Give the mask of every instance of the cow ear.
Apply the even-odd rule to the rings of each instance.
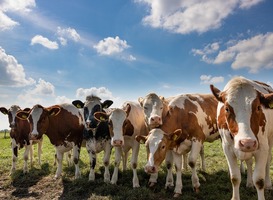
[[[30,108],[27,108],[23,109],[23,111],[29,112],[31,109]]]
[[[58,106],[53,106],[55,107],[51,107],[47,110],[49,111],[49,116],[55,116],[59,114],[61,110],[62,109]]]
[[[7,115],[8,114],[8,110],[4,107],[0,107],[0,110],[3,114]]]
[[[128,117],[131,110],[131,106],[128,102],[125,107],[122,109],[126,112],[127,116]]]
[[[211,90],[213,95],[215,96],[218,101],[223,102],[222,95],[221,96],[221,92],[218,88],[214,87],[211,83],[210,88]]]
[[[147,139],[145,136],[141,135],[137,135],[135,138],[137,142],[139,142],[141,144],[145,144],[145,143]]]
[[[84,103],[82,101],[78,100],[74,100],[73,102],[72,100],[72,104],[76,107],[79,108],[83,108],[84,107]]]
[[[108,120],[108,115],[106,113],[102,112],[95,112],[94,114],[94,118],[99,121],[101,122],[102,121],[103,122]]]
[[[113,103],[113,101],[109,100],[105,100],[102,104],[102,108],[104,108],[105,109],[110,107]]]
[[[138,101],[141,106],[142,108],[143,106],[143,102],[144,100],[141,96],[140,98],[139,96]]]
[[[29,112],[25,111],[19,111],[16,113],[16,117],[22,120],[27,120],[28,116],[29,116]]]
[[[164,96],[159,96],[159,97],[161,101],[165,101],[165,100]]]
[[[261,94],[260,92],[260,100],[263,105],[267,108],[273,109],[273,93],[265,94]]]

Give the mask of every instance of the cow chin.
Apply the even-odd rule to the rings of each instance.
[[[245,152],[238,150],[236,151],[235,152],[236,157],[240,160],[247,160],[252,158],[253,154],[253,152]]]
[[[35,141],[35,140],[39,140],[41,137],[42,136],[30,134],[29,139]]]

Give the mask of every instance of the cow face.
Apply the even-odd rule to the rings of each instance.
[[[125,110],[117,108],[113,110],[109,116],[105,113],[101,112],[98,112],[94,115],[97,120],[102,121],[107,120],[109,128],[111,139],[111,145],[114,146],[123,146],[124,144],[124,137],[125,135],[130,136],[134,133],[134,128],[129,119],[127,119],[131,109],[130,104],[127,104]]]
[[[15,128],[16,124],[15,120],[16,118],[16,113],[21,110],[19,106],[15,105],[13,105],[8,109],[7,109],[4,107],[0,107],[0,110],[3,114],[8,115],[9,122],[10,126],[10,128]]]
[[[98,123],[98,122],[94,117],[94,113],[97,112],[103,111],[103,109],[109,108],[113,103],[113,101],[109,100],[107,100],[102,103],[100,98],[95,96],[87,96],[86,98],[86,102],[84,103],[79,100],[76,100],[71,103],[76,106],[78,108],[83,109],[83,112],[86,124],[86,128],[96,128]]]
[[[149,93],[145,98],[140,97],[138,100],[140,104],[144,110],[145,118],[145,120],[150,129],[160,127],[158,126],[162,125],[162,120],[164,105],[163,106],[164,97],[160,97],[153,93]]]
[[[168,150],[171,150],[176,146],[185,140],[188,136],[188,134],[182,133],[181,129],[179,129],[173,132],[174,133],[167,134],[163,131],[160,129],[156,128],[151,130],[148,136],[136,136],[136,140],[141,143],[145,143],[145,144],[147,151],[147,157],[148,161],[144,168],[146,173],[154,173],[158,172],[159,168],[159,167],[165,158],[166,154]]]
[[[217,121],[220,129],[225,129],[229,131],[234,142],[234,148],[242,152],[252,152],[256,151],[259,147],[258,134],[263,134],[265,130],[266,120],[264,112],[268,108],[273,108],[272,104],[273,100],[273,94],[263,94],[257,91],[249,82],[245,81],[238,82],[234,81],[228,84],[223,92],[211,85],[211,90],[214,95],[220,103],[218,106]]]
[[[17,117],[24,120],[28,120],[30,127],[30,139],[33,140],[37,140],[41,138],[43,134],[45,134],[48,128],[49,124],[49,117],[58,115],[60,113],[61,109],[61,107],[59,106],[53,106],[48,108],[44,108],[44,107],[40,105],[36,105],[29,111],[23,111],[17,112]]]

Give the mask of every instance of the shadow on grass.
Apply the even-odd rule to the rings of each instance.
[[[42,164],[41,169],[36,168],[32,167],[27,174],[24,174],[22,170],[17,170],[12,176],[12,186],[16,189],[10,194],[13,196],[19,198],[38,197],[39,197],[39,193],[35,192],[31,192],[30,193],[29,188],[37,184],[42,178],[47,176],[50,174],[49,165],[48,163],[44,163],[46,164]]]

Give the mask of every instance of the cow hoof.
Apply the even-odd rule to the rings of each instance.
[[[149,182],[148,185],[150,188],[154,187],[156,184],[156,182]]]
[[[132,187],[134,188],[139,188],[140,186],[141,185],[137,184]]]
[[[178,193],[175,193],[173,197],[176,198],[180,197],[182,195]]]
[[[200,191],[200,189],[198,188],[194,188],[194,192],[197,193],[201,192]]]

